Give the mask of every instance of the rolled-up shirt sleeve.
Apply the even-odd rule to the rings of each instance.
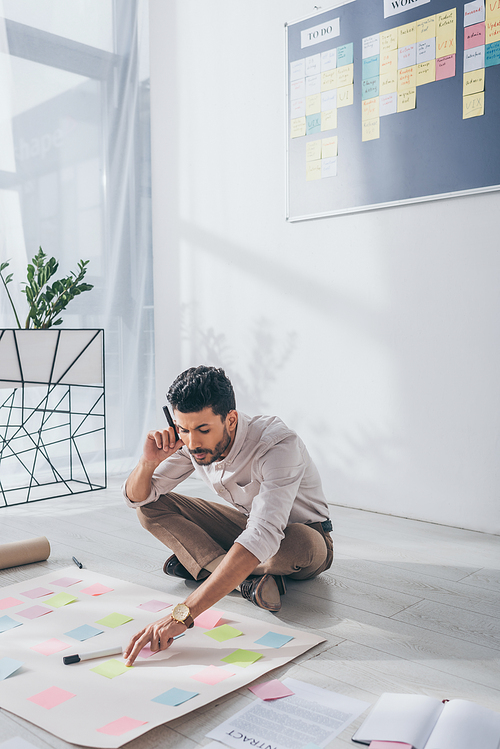
[[[152,476],[151,485],[151,491],[148,497],[144,501],[138,502],[132,502],[128,497],[126,491],[126,481],[122,486],[122,490],[127,506],[136,508],[150,503],[156,501],[158,497],[171,491],[180,483],[191,475],[194,471],[194,467],[188,453],[186,452],[186,448],[182,448],[175,453],[160,464]]]
[[[295,437],[287,437],[281,442],[275,445],[258,460],[256,468],[260,475],[255,477],[260,481],[260,490],[253,500],[246,528],[235,540],[253,554],[262,562],[276,554],[284,537],[284,530],[288,524],[289,516],[305,471],[305,466],[298,441]]]

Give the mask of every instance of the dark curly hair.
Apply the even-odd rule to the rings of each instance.
[[[173,409],[183,413],[191,413],[200,411],[208,407],[212,408],[213,413],[220,416],[224,420],[229,412],[236,408],[235,394],[231,383],[222,368],[203,366],[189,368],[181,373],[174,381],[168,391],[167,398]]]

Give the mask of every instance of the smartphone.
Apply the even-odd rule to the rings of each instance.
[[[178,432],[177,431],[173,420],[167,405],[166,407],[166,404],[163,408],[164,413],[168,423],[170,427],[173,427],[176,440],[179,440]]]

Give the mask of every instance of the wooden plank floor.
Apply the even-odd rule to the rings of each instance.
[[[373,703],[383,691],[418,693],[441,698],[465,698],[500,712],[500,537],[332,506],[331,512],[335,527],[336,560],[331,570],[312,581],[289,583],[282,610],[276,615],[261,611],[233,592],[220,607],[306,630],[313,630],[325,638],[325,642],[262,680],[288,676]],[[70,565],[72,554],[80,558],[86,568],[167,592],[183,600],[195,584],[165,577],[161,569],[168,552],[138,524],[134,510],[125,507],[117,480],[113,480],[111,488],[93,493],[0,509],[0,543],[44,535],[51,541],[52,552],[47,562],[0,571],[0,587]],[[209,743],[204,734],[255,698],[245,688],[167,725],[160,726],[127,745],[131,749],[194,749]],[[0,741],[19,735],[41,749],[70,749],[70,745],[0,709]],[[327,748],[342,749],[353,745],[350,739],[362,716]],[[192,479],[184,483],[182,493],[209,496],[203,485]]]

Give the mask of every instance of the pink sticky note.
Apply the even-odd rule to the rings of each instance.
[[[223,616],[223,612],[212,609],[209,609],[204,612],[194,619],[195,626],[202,627],[207,629],[211,629],[215,627],[219,622]]]
[[[140,650],[142,651],[139,651],[138,656],[143,658],[147,658],[153,655],[154,654],[160,652],[158,651],[153,651],[152,652],[150,643],[149,643]]]
[[[140,604],[136,607],[153,612],[157,612],[171,606],[172,604],[157,600],[153,600]]]
[[[214,685],[230,677],[235,675],[234,672],[231,672],[224,668],[211,665],[191,677],[196,680],[210,685]]]
[[[295,693],[292,691],[278,680],[275,679],[248,687],[250,691],[251,691],[262,700],[272,700],[292,695]]]
[[[481,46],[485,44],[485,23],[479,23],[464,28],[464,49],[468,50],[478,46]]]
[[[369,749],[412,749],[412,745],[405,743],[398,742],[384,741],[374,740],[369,745]]]
[[[133,729],[146,724],[148,721],[140,721],[127,717],[123,717],[97,729],[97,731],[107,735],[115,736],[119,736]]]
[[[19,612],[18,611],[18,615],[22,616],[29,619],[33,619],[52,612],[52,609],[43,606],[37,605]]]
[[[22,603],[24,602],[12,597],[8,597],[0,600],[0,610],[6,609]]]
[[[74,697],[74,694],[54,686],[47,689],[27,699],[47,709],[50,709]]]
[[[32,599],[45,596],[53,593],[55,591],[45,588],[39,587],[22,593],[23,595]]]
[[[96,583],[79,591],[88,595],[95,596],[101,595],[105,593],[113,591],[113,589],[106,586],[100,583]]]
[[[57,585],[63,587],[68,587],[79,582],[81,582],[81,578],[76,578],[65,577],[52,581],[52,585]]]
[[[455,67],[456,55],[452,54],[438,59],[436,61],[436,68],[435,73],[436,81],[444,79],[455,76]]]
[[[53,638],[37,645],[31,647],[30,649],[34,650],[44,655],[51,655],[58,652],[70,647],[71,646],[55,638]]]

